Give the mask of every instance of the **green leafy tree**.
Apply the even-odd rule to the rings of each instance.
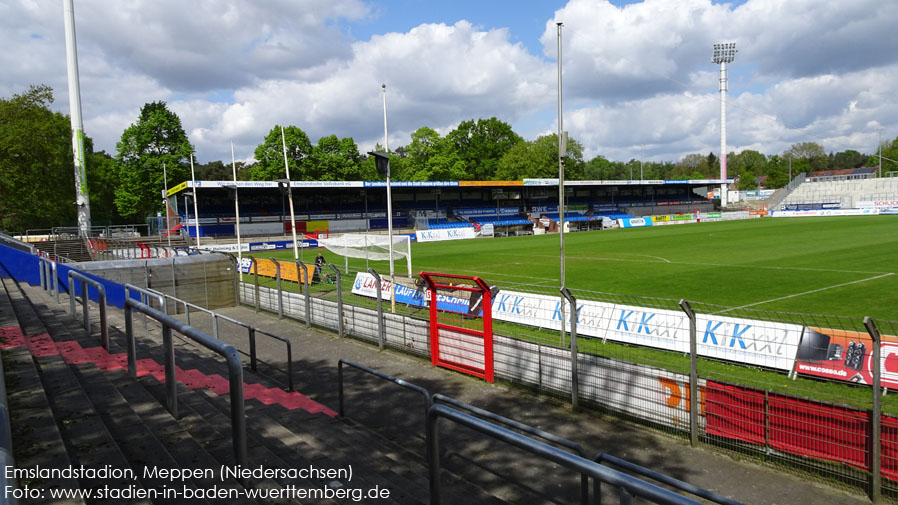
[[[832,170],[851,169],[863,167],[869,157],[855,150],[847,150],[839,153],[830,153],[828,161],[828,168]]]
[[[499,162],[495,179],[500,180],[519,180],[525,178],[558,178],[558,142],[557,133],[539,137],[533,141],[522,141],[513,146],[502,158]],[[568,139],[567,154],[564,167],[565,180],[575,180],[582,179],[585,172],[586,163],[582,161],[582,146],[575,139]]]
[[[584,175],[587,180],[614,180],[615,168],[615,163],[608,160],[604,157],[600,155],[588,161],[584,168]]]
[[[87,180],[90,197],[91,225],[106,225],[125,222],[124,218],[119,214],[115,205],[115,192],[119,182],[119,169],[115,158],[104,151],[94,152],[92,142],[85,138],[85,143],[87,174]]]
[[[211,180],[213,181],[228,180],[232,179],[232,169],[231,164],[220,161],[213,161],[203,164],[195,162],[194,168],[194,172],[197,180]]]
[[[178,116],[167,108],[165,102],[160,101],[145,104],[142,108],[137,122],[129,126],[123,133],[121,139],[117,144],[119,171],[119,185],[115,191],[115,203],[119,213],[125,217],[140,220],[145,216],[153,214],[163,208],[162,193],[164,186],[164,173],[166,171],[170,187],[190,178],[188,158],[193,149],[184,131]]]
[[[704,179],[709,177],[711,171],[708,166],[708,158],[698,153],[693,153],[685,156],[676,166],[672,174],[673,179]]]
[[[827,170],[828,162],[823,146],[813,142],[801,142],[792,145],[783,155],[786,159],[792,159],[792,171],[793,175],[801,172],[809,172]],[[796,161],[805,160],[803,164],[799,162],[800,166],[800,170],[796,171]]]
[[[447,155],[451,161],[453,155],[462,161],[466,173],[463,178],[470,180],[488,180],[495,179],[499,161],[514,146],[523,140],[518,134],[513,131],[510,125],[494,117],[487,119],[470,120],[461,122],[458,127],[446,136],[447,146],[452,153]]]
[[[313,149],[311,161],[315,168],[319,180],[359,180],[365,178],[358,148],[353,139],[349,138],[338,139],[337,135],[331,135],[326,137],[322,137]]]
[[[42,85],[32,86],[23,94],[0,99],[0,226],[7,230],[22,231],[28,228],[45,228],[67,224],[74,224],[76,217],[74,190],[74,166],[72,150],[71,127],[68,116],[52,112],[48,107],[53,101],[52,87]]]
[[[882,175],[884,176],[890,172],[898,171],[898,136],[894,140],[890,141],[886,140],[882,141],[881,149],[882,161]],[[876,152],[870,155],[866,162],[866,166],[873,167],[878,167],[880,163],[880,153],[878,148]]]
[[[738,174],[738,180],[737,189],[741,191],[754,190],[758,189],[756,178],[753,172],[746,168],[742,168]]]
[[[257,146],[254,152],[256,164],[252,166],[252,180],[268,181],[285,178],[284,154],[283,143],[280,125],[275,125],[266,136],[263,142]],[[289,167],[291,180],[315,180],[317,173],[311,158],[313,151],[313,147],[306,133],[297,126],[285,126],[284,130],[287,152],[287,160]]]

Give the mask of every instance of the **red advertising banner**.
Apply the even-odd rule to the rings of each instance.
[[[801,341],[796,358],[796,371],[801,374],[870,385],[872,381],[872,340],[868,334],[859,332],[808,327]],[[880,345],[881,353],[881,386],[887,388],[898,388],[898,337],[883,335]]]
[[[708,434],[764,445],[785,452],[823,460],[841,463],[863,470],[869,470],[871,449],[869,412],[768,393],[765,407],[765,392],[730,385],[707,381],[705,399],[706,430]],[[881,474],[892,481],[898,480],[898,419],[883,416],[881,439]],[[765,411],[770,415],[765,424]]]

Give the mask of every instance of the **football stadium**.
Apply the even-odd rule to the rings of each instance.
[[[898,501],[898,174],[898,139],[883,142],[896,108],[892,10],[845,2],[817,8],[799,2],[580,0],[499,4],[388,2],[255,2],[110,5],[86,1],[81,24],[87,121],[97,139],[85,135],[73,0],[63,0],[63,23],[32,2],[3,4],[9,55],[0,84],[6,92],[46,78],[0,104],[0,504],[490,504],[866,504]],[[740,92],[728,100],[729,72],[737,40],[747,62],[731,70]],[[68,116],[51,104],[66,75]],[[735,138],[727,145],[727,104],[734,106]],[[573,35],[565,48],[574,64],[562,64],[563,27]],[[388,129],[387,83],[396,124]],[[144,99],[136,123],[124,125]]]
[[[503,384],[528,398],[604,419],[607,415],[674,443],[714,449],[719,455],[788,470],[802,479],[892,495],[898,488],[898,457],[893,452],[898,405],[892,396],[898,329],[894,316],[897,178],[818,182],[802,175],[777,204],[742,202],[724,210],[707,196],[721,181],[577,181],[565,184],[565,212],[558,212],[558,180],[396,183],[389,202],[383,182],[295,182],[187,181],[168,190],[168,217],[158,219],[150,236],[105,228],[88,240],[64,237],[3,237],[5,365],[45,386],[52,416],[64,416],[58,448],[93,440],[78,408],[54,396],[79,383],[77,396],[97,409],[89,417],[120,451],[99,451],[103,458],[132,458],[118,437],[134,436],[104,409],[155,408],[154,416],[172,416],[134,431],[163,446],[174,442],[168,431],[178,429],[205,461],[230,465],[296,468],[283,453],[295,437],[336,436],[327,420],[340,419],[344,447],[372,444],[374,435],[404,451],[390,463],[452,473],[422,488],[390,483],[393,500],[404,504],[464,493],[515,503],[590,500],[614,489],[662,503],[677,503],[685,495],[718,503],[740,503],[745,498],[672,472],[602,451],[593,459],[581,445],[551,432],[570,430],[566,413],[555,414],[548,426],[527,424],[415,383],[415,372],[400,380],[382,350],[465,384]],[[289,482],[304,482],[305,492],[329,477],[271,471],[210,479],[284,498]],[[367,346],[323,364],[304,350],[316,346],[303,331]],[[463,451],[487,442],[491,467],[467,454],[435,457],[445,428],[445,441]],[[533,481],[546,464],[578,469],[551,490]],[[166,479],[152,473],[134,477],[145,493]],[[373,480],[383,466],[374,454],[364,469]],[[343,454],[317,442],[305,442],[331,459]],[[509,450],[509,443],[528,463],[499,456]],[[47,485],[76,485],[57,472]],[[159,448],[159,457],[184,458],[183,452]],[[350,498],[333,490],[304,497]],[[62,379],[44,375],[62,366]]]

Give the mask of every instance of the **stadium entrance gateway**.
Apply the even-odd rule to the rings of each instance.
[[[492,312],[491,305],[495,290],[478,277],[426,272],[419,273],[426,283],[430,294],[431,361],[433,365],[450,369],[480,378],[492,383],[494,379]]]

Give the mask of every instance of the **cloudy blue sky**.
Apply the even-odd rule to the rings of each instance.
[[[499,117],[528,140],[557,129],[556,22],[563,22],[564,127],[584,145],[587,158],[677,160],[690,153],[719,152],[719,98],[716,66],[709,62],[713,43],[735,41],[739,51],[731,66],[728,102],[728,150],[756,149],[767,154],[781,153],[794,142],[819,142],[828,152],[849,149],[873,153],[879,140],[898,137],[898,9],[883,0],[752,0],[728,2],[705,0],[650,0],[631,2],[599,0],[539,1],[504,0],[433,2],[406,0],[276,0],[264,1],[136,0],[125,2],[74,0],[85,130],[100,148],[114,154],[116,142],[146,102],[163,100],[179,115],[201,162],[229,158],[231,140],[239,159],[247,159],[274,124],[297,124],[314,141],[328,134],[354,138],[363,151],[383,138],[381,83],[386,83],[391,147],[408,144],[411,132],[424,125],[445,134],[465,119]],[[55,109],[68,113],[62,2],[45,0],[0,0],[0,97],[22,92],[31,84],[50,84],[56,91]]]

